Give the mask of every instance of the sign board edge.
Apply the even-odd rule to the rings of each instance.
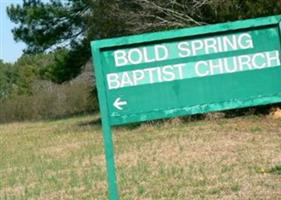
[[[166,31],[154,32],[128,36],[119,37],[108,39],[104,39],[91,41],[99,48],[106,48],[117,47],[134,44],[138,44],[147,42],[151,42],[169,39],[174,39],[184,37],[189,37],[197,35],[204,35],[213,33],[218,32],[223,32],[249,28],[255,28],[265,26],[274,25],[279,23],[281,19],[281,15],[277,15],[273,16],[248,19],[216,24],[198,26]],[[159,37],[159,35],[160,34],[163,36]]]

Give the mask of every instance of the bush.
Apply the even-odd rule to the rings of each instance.
[[[12,95],[9,99],[1,100],[0,103],[0,122],[20,121],[27,120],[49,119],[53,118],[57,118],[75,114],[92,112],[97,110],[97,102],[96,98],[93,98],[90,94],[93,89],[93,87],[91,83],[87,81],[74,81],[59,85],[48,81],[37,81],[33,83],[32,95]]]

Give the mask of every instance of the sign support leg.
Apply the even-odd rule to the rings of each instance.
[[[104,120],[102,123],[104,144],[106,161],[107,173],[107,178],[109,193],[109,199],[112,200],[119,200],[119,195],[118,190],[116,173],[114,155],[114,150],[112,137],[112,133],[111,128],[107,120]]]
[[[99,104],[100,106],[100,110],[102,122],[103,137],[105,154],[106,161],[107,179],[109,195],[109,200],[119,200],[119,196],[117,180],[116,173],[115,162],[114,153],[114,149],[112,137],[111,125],[109,121],[109,114],[107,104],[105,103],[107,98],[106,95],[105,89],[101,89],[101,88],[105,88],[102,77],[103,77],[103,74],[101,70],[102,66],[100,62],[100,52],[98,48],[92,48],[92,54],[97,56],[97,58],[93,60],[94,65],[96,68],[96,82],[98,90],[98,95],[100,102],[105,102]]]

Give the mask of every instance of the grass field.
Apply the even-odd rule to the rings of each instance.
[[[229,119],[219,119],[184,122],[178,119],[164,122],[148,123],[136,126],[114,128],[114,141],[116,149],[118,179],[121,199],[165,199],[169,200],[214,199],[281,199],[281,121],[263,116],[249,116]],[[63,199],[107,199],[107,189],[103,143],[100,124],[97,116],[82,116],[58,121],[15,123],[0,125],[0,199],[40,199],[44,200]]]

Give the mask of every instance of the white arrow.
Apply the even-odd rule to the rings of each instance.
[[[123,107],[121,106],[127,105],[127,101],[121,101],[121,98],[118,98],[114,101],[113,106],[119,110],[123,110]]]

